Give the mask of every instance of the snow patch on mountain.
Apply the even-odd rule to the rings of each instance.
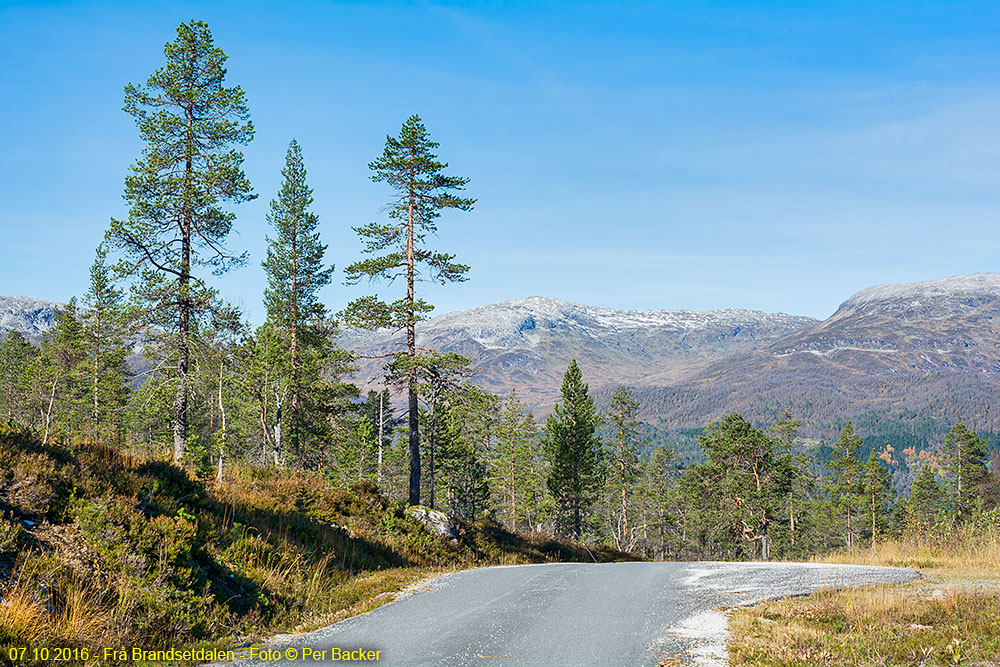
[[[39,336],[52,326],[55,321],[56,310],[65,307],[65,304],[46,301],[29,297],[10,295],[0,295],[0,333],[16,330],[27,336]]]
[[[898,284],[881,284],[866,288],[853,295],[841,305],[841,309],[857,308],[874,303],[902,300],[917,302],[949,298],[962,298],[979,296],[1000,297],[1000,273],[978,273],[950,277],[936,280]]]
[[[561,333],[571,332],[592,338],[617,337],[654,330],[684,332],[729,331],[734,333],[763,324],[793,328],[813,323],[814,319],[783,314],[768,314],[757,310],[733,309],[706,311],[676,310],[624,310],[577,304],[558,299],[532,296],[447,314],[433,318],[417,327],[420,335],[430,338],[463,338],[474,341],[487,349],[533,347],[541,341],[543,332],[557,330]]]

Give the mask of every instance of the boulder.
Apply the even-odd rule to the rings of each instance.
[[[458,529],[456,523],[447,515],[443,512],[418,505],[408,507],[405,511],[406,515],[418,521],[426,527],[430,532],[443,538],[453,543],[458,543],[459,539]]]

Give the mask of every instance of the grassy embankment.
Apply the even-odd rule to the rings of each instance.
[[[837,552],[816,561],[850,564],[908,567],[921,571],[926,578],[901,586],[881,586],[845,591],[822,591],[806,597],[776,601],[734,611],[730,621],[730,659],[732,665],[806,666],[821,665],[961,665],[1000,666],[1000,513],[995,512],[975,524],[933,534],[916,532],[901,539],[879,543],[876,548]]]
[[[191,647],[230,648],[277,633],[313,629],[379,606],[408,586],[437,573],[474,566],[591,559],[582,545],[543,537],[514,534],[491,522],[460,523],[461,542],[456,546],[436,537],[364,481],[349,490],[334,488],[318,475],[272,469],[236,468],[221,488],[193,480],[186,472],[165,461],[134,457],[112,448],[94,445],[46,446],[24,434],[0,428],[0,663],[7,661],[9,648],[28,647],[23,664],[30,664],[34,647],[88,649],[90,666],[98,664],[105,647],[156,649]],[[626,558],[625,554],[595,549],[598,560]]]

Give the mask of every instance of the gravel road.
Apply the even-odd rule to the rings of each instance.
[[[637,563],[555,564],[487,568],[458,572],[435,579],[416,592],[366,614],[272,646],[279,653],[238,660],[235,665],[375,664],[393,667],[477,665],[596,667],[670,664],[725,665],[725,617],[717,607],[752,604],[765,599],[804,594],[820,589],[907,582],[921,576],[911,569],[817,564],[759,563]],[[379,651],[377,662],[334,660],[333,649]]]

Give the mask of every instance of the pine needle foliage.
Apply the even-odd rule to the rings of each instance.
[[[217,301],[216,292],[205,281],[202,273],[207,270],[217,275],[245,263],[246,254],[234,254],[224,246],[236,216],[226,205],[243,203],[256,197],[242,169],[243,154],[231,146],[248,144],[254,133],[243,89],[225,86],[227,55],[216,45],[206,22],[192,21],[178,25],[176,39],[163,47],[166,64],[151,75],[144,85],[127,84],[123,110],[134,118],[145,148],[125,180],[124,197],[130,208],[127,219],[113,219],[107,236],[111,247],[124,255],[116,268],[119,277],[132,277],[145,324],[165,335],[161,343],[173,361],[174,404],[173,425],[174,459],[182,459],[189,423],[189,368],[193,346],[197,345],[197,323],[210,315]]]
[[[370,257],[351,264],[345,271],[347,285],[357,284],[363,278],[391,282],[404,277],[407,285],[406,297],[387,303],[375,295],[362,297],[351,302],[341,314],[347,325],[365,328],[387,327],[405,330],[407,335],[405,355],[412,358],[417,355],[415,324],[432,310],[432,306],[416,295],[415,284],[422,281],[442,284],[464,281],[468,266],[455,261],[454,255],[429,249],[425,244],[428,235],[437,235],[437,219],[445,209],[471,210],[476,200],[458,196],[470,179],[444,174],[448,164],[439,160],[435,152],[440,144],[431,139],[420,117],[414,114],[404,122],[398,137],[387,136],[383,154],[369,165],[373,181],[388,184],[395,192],[387,207],[389,223],[374,222],[354,229],[364,242],[363,252]],[[409,502],[414,505],[420,504],[420,447],[416,366],[411,366],[407,382],[410,471]]]

